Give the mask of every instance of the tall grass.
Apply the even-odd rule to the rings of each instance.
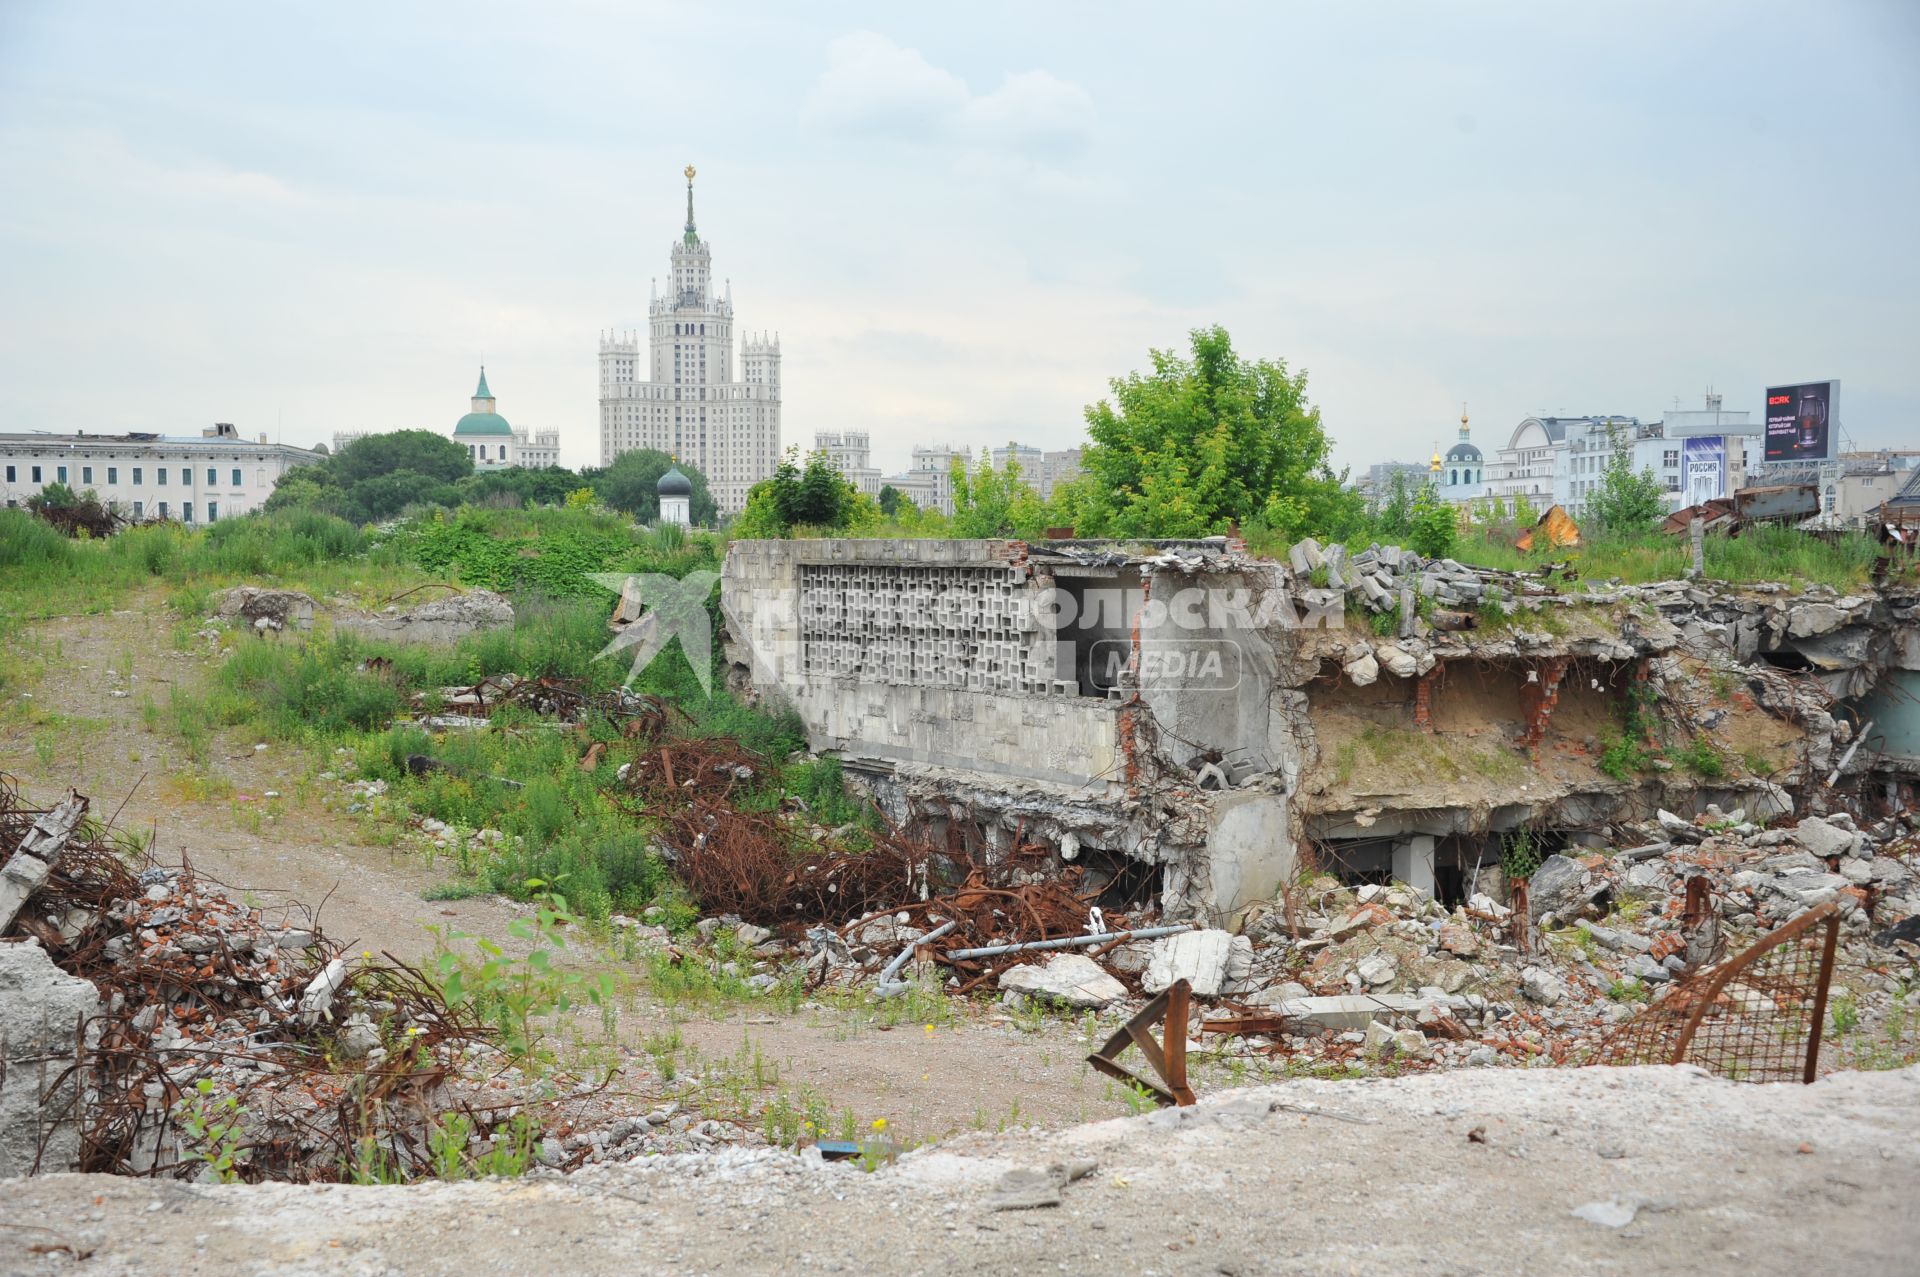
[[[1878,549],[1870,538],[1858,532],[1819,537],[1790,527],[1762,526],[1747,529],[1738,536],[1710,535],[1704,545],[1705,577],[1735,583],[1778,582],[1794,586],[1825,585],[1844,591],[1868,585]],[[1578,548],[1515,549],[1511,532],[1478,526],[1461,537],[1452,557],[1473,566],[1506,571],[1528,571],[1548,563],[1571,562],[1578,577],[1591,581],[1618,579],[1631,585],[1684,577],[1692,563],[1690,539],[1653,530],[1640,533],[1585,536]]]
[[[370,598],[431,579],[391,547],[379,546],[364,532],[340,519],[303,510],[232,518],[195,531],[168,524],[135,526],[102,540],[68,540],[22,510],[0,510],[0,612],[29,617],[108,610],[123,603],[129,593],[156,584],[174,592],[191,587],[202,596],[215,586],[245,582],[297,586],[313,591],[357,593]]]

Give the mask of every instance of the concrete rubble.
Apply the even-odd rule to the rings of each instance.
[[[331,1180],[359,1172],[404,1179],[427,1173],[443,1118],[460,1117],[469,1158],[512,1148],[552,1168],[707,1148],[747,1137],[743,1129],[661,1104],[633,1113],[596,1083],[547,1069],[523,1070],[501,1047],[498,1029],[416,970],[379,954],[345,952],[308,917],[271,915],[188,870],[149,864],[136,873],[68,813],[86,810],[81,797],[46,812],[28,809],[9,788],[0,790],[0,880],[33,883],[23,907],[0,933],[0,1175],[76,1169],[193,1179]],[[49,829],[72,834],[49,850]]]
[[[459,594],[411,604],[403,609],[395,604],[373,613],[344,611],[333,618],[336,630],[387,641],[447,646],[468,635],[512,627],[514,616],[512,605],[503,595],[484,589],[474,589]]]
[[[448,645],[467,635],[512,626],[514,611],[506,597],[486,589],[475,589],[447,596],[416,601],[404,608],[396,603],[371,613],[336,600],[339,605],[327,609],[309,595],[299,591],[253,586],[239,586],[223,592],[215,609],[215,620],[263,634],[312,630],[316,615],[329,615],[335,630],[396,642]]]
[[[1834,901],[1842,911],[1841,970],[1865,1023],[1903,1014],[1895,999],[1920,972],[1920,935],[1905,920],[1920,919],[1920,819],[1909,814],[1863,827],[1844,814],[1769,827],[1715,808],[1677,830],[1655,820],[1627,830],[1630,846],[1551,855],[1532,872],[1534,914],[1522,929],[1510,908],[1482,893],[1451,907],[1406,884],[1348,886],[1325,874],[1247,912],[1243,934],[1211,929],[1093,948],[1089,952],[1008,958],[995,986],[1010,1005],[1030,999],[1124,1017],[1177,979],[1188,980],[1198,1000],[1190,1034],[1214,1017],[1279,1015],[1281,1028],[1230,1036],[1225,1049],[1323,1063],[1429,1068],[1590,1062],[1609,1033],[1679,980],[1698,974],[1816,905]],[[765,938],[740,969],[775,982],[802,962],[811,980],[858,987],[920,934],[888,920],[854,929],[851,946]],[[938,943],[907,967],[908,977],[953,988],[965,983],[969,964],[945,960]],[[1688,882],[1707,881],[1713,916],[1703,925],[1683,916]],[[732,928],[727,919],[709,919],[709,935]],[[1515,940],[1521,931],[1532,937],[1524,953]]]
[[[0,1179],[35,1172],[53,1173],[80,1169],[80,1077],[71,1071],[77,1057],[97,1040],[98,1025],[89,1023],[101,1012],[101,999],[93,984],[62,972],[36,941],[0,945]]]

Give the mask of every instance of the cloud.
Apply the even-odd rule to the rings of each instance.
[[[883,135],[923,144],[1052,160],[1064,159],[1083,150],[1091,138],[1097,118],[1092,98],[1083,87],[1040,69],[1007,74],[998,89],[975,95],[958,75],[930,63],[918,50],[902,47],[885,36],[865,31],[836,38],[827,45],[828,65],[809,96],[804,114],[809,123],[830,132],[867,136]]]
[[[964,137],[995,149],[1013,149],[1031,154],[1063,157],[1083,150],[1093,134],[1095,115],[1093,101],[1084,88],[1042,70],[1009,74],[997,91],[968,101],[958,122]]]
[[[889,134],[912,138],[933,138],[949,132],[953,119],[967,108],[971,97],[962,79],[927,62],[917,50],[903,48],[877,33],[860,32],[834,39],[828,46],[828,63],[807,103],[808,119],[831,130],[860,134]]]

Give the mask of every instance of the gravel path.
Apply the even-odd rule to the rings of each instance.
[[[1913,1273],[1920,1226],[1920,1071],[1836,1075],[1811,1087],[1734,1085],[1688,1069],[1489,1070],[1346,1082],[1303,1081],[1224,1094],[1197,1107],[1043,1133],[961,1137],[871,1175],[786,1154],[738,1151],[510,1182],[409,1187],[204,1187],[76,1175],[0,1183],[0,1272],[12,1273],[378,1274],[913,1273],[1394,1273],[1871,1274]],[[1060,1200],[1028,1209],[995,1208],[1010,1171],[1022,1197]],[[83,1264],[27,1247],[65,1242],[94,1252]]]

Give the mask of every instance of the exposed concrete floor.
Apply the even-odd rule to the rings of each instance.
[[[1,1272],[118,1274],[563,1274],[877,1272],[1212,1274],[1359,1273],[1909,1274],[1920,1238],[1920,1070],[1835,1076],[1811,1087],[1718,1082],[1690,1069],[1478,1071],[1351,1082],[1301,1082],[1231,1093],[1188,1109],[1040,1134],[962,1137],[872,1174],[768,1152],[670,1160],[518,1182],[390,1188],[206,1187],[77,1175],[0,1184]],[[988,1201],[1005,1171],[1085,1159],[1094,1167],[1049,1208],[994,1211]],[[1616,1228],[1571,1213],[1592,1202],[1633,1217]],[[26,1247],[65,1243],[93,1252],[84,1264]]]

